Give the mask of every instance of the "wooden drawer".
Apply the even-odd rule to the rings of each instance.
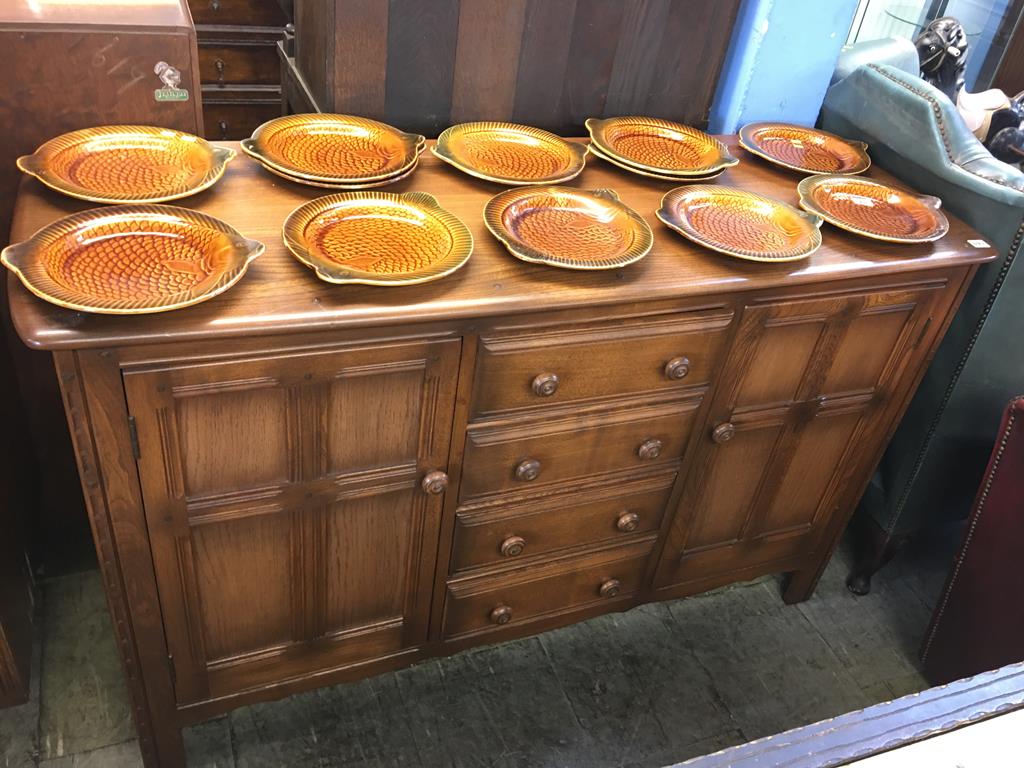
[[[203,86],[203,114],[206,139],[219,141],[238,140],[250,136],[253,130],[262,123],[281,115],[282,111],[280,89],[275,86],[260,86],[240,88],[233,86]]]
[[[275,43],[227,43],[218,41],[207,43],[201,42],[198,48],[201,82],[205,84],[246,84],[267,85],[280,84],[280,66]]]
[[[535,487],[608,472],[653,464],[678,461],[682,455],[697,411],[703,398],[703,391],[698,391],[681,400],[655,405],[646,405],[559,419],[523,421],[501,426],[475,426],[468,429],[460,495],[463,500],[485,495],[513,491],[527,491]]]
[[[290,21],[277,0],[189,0],[189,6],[195,25],[237,25],[282,27]]]
[[[443,635],[449,638],[494,631],[605,603],[612,605],[626,601],[638,592],[642,583],[645,567],[654,539],[650,539],[630,545],[615,547],[575,561],[562,561],[545,566],[525,568],[498,577],[452,580],[448,582]]]
[[[509,564],[550,554],[567,548],[613,540],[626,540],[658,532],[675,476],[673,472],[615,488],[575,495],[558,495],[520,505],[503,505],[497,508],[472,509],[458,512],[453,544],[451,569],[453,573],[489,565]]]
[[[567,329],[563,326],[553,329],[481,336],[472,414],[482,416],[507,410],[543,406],[549,404],[707,384],[721,354],[732,313],[718,310],[588,325]]]

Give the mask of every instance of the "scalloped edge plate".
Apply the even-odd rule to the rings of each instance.
[[[681,181],[686,181],[692,183],[699,183],[715,179],[722,175],[727,169],[723,168],[705,176],[696,176],[684,177],[659,174],[630,166],[625,163],[605,154],[594,144],[588,146],[590,154],[619,168],[628,172],[649,178],[671,182],[677,184]]]
[[[867,152],[868,146],[865,142],[847,139],[823,130],[781,122],[764,121],[746,124],[739,130],[739,144],[747,151],[780,167],[806,174],[819,175],[826,173],[830,175],[854,175],[862,173],[871,166],[871,160]],[[849,146],[854,153],[860,157],[861,164],[848,171],[837,172],[794,165],[784,162],[759,147],[754,135],[756,131],[770,128],[778,128],[795,129],[811,135],[822,136],[836,140]]]
[[[674,177],[680,180],[686,180],[695,177],[706,177],[738,164],[740,160],[731,154],[724,143],[704,131],[676,122],[655,118],[640,116],[624,116],[609,118],[589,118],[584,122],[592,142],[605,158],[624,164],[627,170],[638,169],[661,175],[654,178]],[[617,123],[632,123],[641,125],[655,131],[672,131],[686,137],[679,142],[699,142],[709,145],[719,152],[718,160],[710,165],[699,168],[680,170],[645,164],[624,155],[613,148],[605,139],[605,132]]]

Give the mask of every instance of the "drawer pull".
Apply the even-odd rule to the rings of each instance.
[[[534,459],[528,459],[519,463],[515,470],[515,476],[517,480],[527,482],[535,480],[539,476],[541,467],[540,462]]]
[[[645,460],[652,460],[659,457],[663,448],[663,444],[661,440],[652,438],[645,441],[638,448],[637,453],[640,459]]]
[[[732,439],[735,433],[735,427],[732,423],[726,422],[718,425],[714,428],[711,435],[713,442],[720,444],[727,442]]]
[[[526,541],[523,537],[517,536],[510,536],[501,543],[500,550],[501,554],[506,557],[516,557],[522,554],[525,548]]]
[[[211,10],[215,12],[219,12],[221,8],[221,4],[220,0],[211,0],[210,5]]]
[[[536,376],[532,382],[532,390],[537,396],[544,397],[552,396],[557,390],[559,383],[559,377],[553,373],[543,373]]]
[[[227,140],[228,136],[228,125],[225,120],[218,121],[218,127],[220,131],[221,136],[221,140]]]
[[[690,362],[688,358],[684,356],[680,356],[672,359],[665,365],[664,372],[666,377],[671,380],[679,380],[684,378],[688,375],[690,368]]]
[[[506,605],[500,605],[491,610],[489,616],[492,623],[500,625],[507,624],[512,618],[512,608]]]
[[[433,495],[439,495],[445,492],[449,483],[449,477],[444,471],[431,471],[425,475],[422,481],[422,488],[424,492]]]
[[[225,68],[225,63],[221,58],[216,59],[214,64],[218,77],[218,82],[223,85],[224,84]]]
[[[620,593],[621,587],[621,582],[617,579],[612,578],[607,580],[600,585],[599,593],[602,598],[614,598]]]
[[[633,532],[638,528],[640,518],[638,513],[634,512],[623,512],[618,518],[616,522],[616,528],[620,531],[626,533]]]

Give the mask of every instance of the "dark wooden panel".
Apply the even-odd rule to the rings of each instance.
[[[280,83],[280,69],[275,40],[264,43],[249,44],[240,42],[219,42],[201,43],[199,49],[200,76],[203,84],[246,84],[271,85]]]
[[[295,32],[290,51],[298,68],[302,70],[305,82],[320,106],[325,109],[333,108],[334,98],[334,14],[336,5],[347,6],[353,3],[301,2],[295,10]],[[283,86],[289,77],[282,71],[281,81]],[[386,3],[372,4],[384,8],[386,13]]]
[[[190,0],[189,5],[195,24],[225,25],[230,24],[268,26],[284,26],[289,20],[284,10],[275,0]]]
[[[487,0],[461,0],[451,113],[452,122],[493,119],[494,115],[511,115],[514,106],[515,86],[519,64],[527,0],[506,0],[496,4]]]
[[[343,0],[336,4],[334,20],[335,39],[327,44],[333,44],[334,63],[332,76],[334,90],[321,105],[325,109],[380,118],[385,117],[385,94],[389,39],[389,3],[372,0]],[[301,48],[301,36],[296,40]]]
[[[645,112],[647,98],[653,81],[660,76],[658,69],[658,55],[667,20],[674,0],[640,0],[635,10],[627,15],[623,21],[605,104],[605,115],[625,115]]]
[[[219,141],[232,140],[248,137],[257,126],[282,114],[282,100],[281,91],[278,86],[226,86],[222,87],[213,85],[203,87],[204,120],[206,138]]]
[[[530,0],[524,25],[513,113],[513,120],[553,129],[559,124],[562,89],[568,62],[577,2],[573,0]]]
[[[627,4],[617,0],[578,0],[560,118],[572,126],[582,125],[588,117],[604,114],[606,100],[622,24],[627,15]],[[629,3],[628,15],[634,15],[636,3]]]

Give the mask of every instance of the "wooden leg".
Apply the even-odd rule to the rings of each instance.
[[[805,601],[813,594],[824,568],[812,565],[801,570],[789,573],[782,594],[784,603],[791,605]]]

